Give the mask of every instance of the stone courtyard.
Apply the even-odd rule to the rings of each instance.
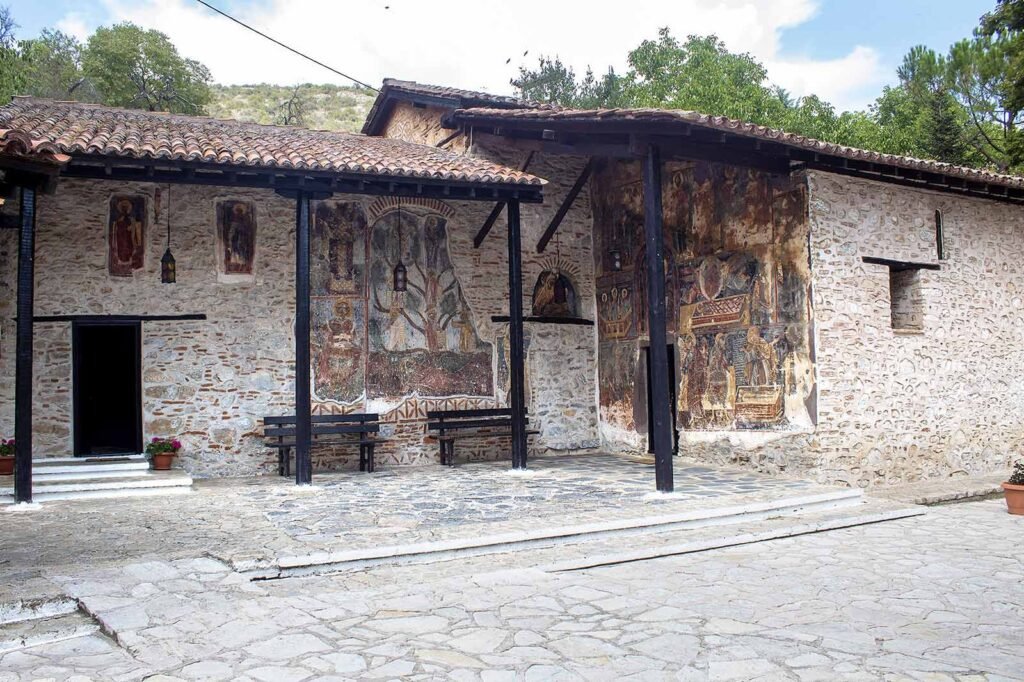
[[[52,580],[78,601],[106,631],[0,656],[0,679],[241,680],[453,679],[458,680],[1002,680],[1021,679],[1024,663],[1019,523],[995,500],[932,508],[926,516],[586,571],[548,572],[535,569],[484,570],[469,576],[450,577],[436,565],[403,568],[369,589],[345,575],[252,582],[211,559],[200,557],[126,562],[91,568],[68,565],[51,573]]]

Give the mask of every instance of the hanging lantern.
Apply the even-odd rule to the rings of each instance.
[[[170,235],[171,231],[170,220],[170,185],[168,188],[167,235],[167,247],[161,259],[161,282],[167,284],[176,282],[176,263],[170,248]]]
[[[401,206],[399,202],[398,209],[398,234],[399,238],[398,253],[398,260],[393,271],[393,288],[395,292],[403,292],[407,291],[407,270],[402,261],[402,237]]]
[[[609,255],[611,262],[611,269],[616,272],[621,271],[622,265],[621,250],[614,248],[609,251]]]

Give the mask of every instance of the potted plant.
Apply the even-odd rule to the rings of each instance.
[[[1009,514],[1024,515],[1024,460],[1017,462],[1011,475],[1008,481],[1002,483]]]
[[[15,439],[0,439],[0,475],[10,475],[14,473],[15,449]]]
[[[145,453],[149,456],[153,470],[169,470],[177,453],[181,448],[181,442],[177,439],[154,437],[146,446]]]

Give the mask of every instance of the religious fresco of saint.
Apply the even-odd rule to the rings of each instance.
[[[218,270],[222,275],[248,277],[254,274],[256,242],[256,215],[254,203],[248,201],[224,200],[217,202],[217,220]]]
[[[575,288],[570,280],[565,274],[552,270],[545,270],[540,275],[534,288],[532,303],[532,315],[537,317],[560,318],[579,317],[579,310]]]
[[[363,363],[363,331],[365,327],[365,301],[354,297],[318,297],[311,300],[311,358],[314,396],[319,400],[350,403],[361,398],[364,392]]]
[[[108,270],[110,275],[118,277],[131,277],[134,271],[144,268],[144,251],[146,228],[146,197],[140,196],[114,195],[110,200],[110,206],[108,230]]]
[[[365,271],[365,237],[367,218],[362,204],[358,202],[324,201],[316,203],[313,214],[311,251],[319,262],[311,271],[311,290],[314,296],[325,296],[362,294]]]
[[[480,339],[448,252],[446,219],[437,213],[408,210],[390,211],[375,222],[371,230],[370,260],[368,281],[369,351],[367,378],[368,394],[375,397],[398,397],[416,393],[422,396],[493,396],[492,356],[491,345]],[[393,270],[400,258],[407,270],[407,292],[393,291]]]

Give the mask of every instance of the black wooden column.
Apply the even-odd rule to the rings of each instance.
[[[32,502],[32,418],[33,380],[33,325],[34,303],[34,245],[37,189],[24,186],[21,195],[18,270],[16,348],[15,405],[15,498],[17,502]]]
[[[295,343],[295,377],[296,457],[295,468],[297,485],[310,484],[312,479],[310,450],[311,446],[310,347],[310,202],[308,193],[298,190],[296,194],[296,271],[295,294],[296,298]]]
[[[672,451],[673,437],[672,430],[669,364],[666,349],[666,295],[665,286],[661,165],[659,150],[655,145],[649,145],[643,166],[643,190],[645,223],[650,351],[650,389],[652,422],[649,426],[649,436],[654,446],[657,491],[670,492],[674,489]]]
[[[524,386],[524,366],[522,262],[520,224],[520,205],[517,199],[507,203],[508,229],[509,295],[510,374],[511,396],[510,395],[512,446],[512,463],[514,469],[526,469],[527,458],[526,416]]]

